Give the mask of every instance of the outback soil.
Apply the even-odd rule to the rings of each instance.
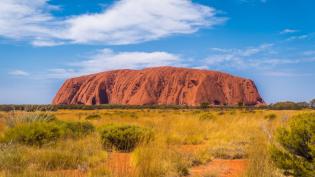
[[[189,177],[209,176],[224,177],[240,177],[244,172],[246,168],[247,164],[247,160],[243,159],[231,160],[215,159],[209,163],[208,164],[192,168],[190,171],[191,175]]]
[[[215,159],[205,165],[197,166],[190,169],[190,175],[187,177],[201,177],[205,176],[210,175],[218,177],[241,177],[244,172],[245,172],[247,165],[247,160],[245,159],[228,160],[220,159]],[[110,155],[110,159],[106,165],[115,175],[119,176],[123,176],[123,174],[132,174],[133,170],[130,164],[130,154],[124,153],[113,153]]]

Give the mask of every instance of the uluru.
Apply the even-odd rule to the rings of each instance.
[[[225,73],[216,71],[196,69],[172,67],[154,67],[140,70],[133,70],[127,69],[108,71],[69,79],[65,81],[53,100],[53,104],[57,105],[80,104],[88,105],[109,104],[138,105],[180,105],[197,106],[203,103],[208,103],[212,105],[236,105],[240,104],[249,105],[254,105],[265,104],[255,84],[252,80],[235,76]]]

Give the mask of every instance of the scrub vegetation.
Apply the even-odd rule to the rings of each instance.
[[[12,111],[0,112],[0,176],[51,177],[67,176],[100,177],[173,177],[188,176],[192,177],[221,176],[228,177],[232,176],[247,177],[281,177],[285,175],[309,177],[314,173],[314,129],[315,111],[310,109],[290,110],[247,109],[245,108],[231,109],[208,108],[204,105],[203,109],[175,109],[171,108],[139,109],[59,110],[50,111],[46,110],[18,111]],[[223,166],[230,164],[233,166]]]

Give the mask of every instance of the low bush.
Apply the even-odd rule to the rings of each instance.
[[[208,102],[204,102],[200,104],[200,109],[206,109],[210,107],[210,104]]]
[[[212,156],[209,150],[207,149],[202,149],[204,150],[199,150],[193,153],[192,154],[190,159],[191,163],[191,166],[195,166],[204,165],[211,161],[212,160]]]
[[[269,109],[282,110],[298,110],[309,107],[302,104],[297,103],[289,101],[285,101],[287,102],[279,102],[268,106]]]
[[[52,122],[33,122],[29,123],[19,124],[14,127],[7,130],[4,134],[2,141],[7,142],[13,142],[28,145],[41,146],[48,143],[52,142],[56,142],[59,138],[64,138],[68,137],[75,138],[84,136],[94,131],[94,127],[92,124],[85,122],[70,122],[54,121]]]
[[[34,123],[22,124],[18,125],[12,128],[7,130],[4,134],[4,136],[3,141],[8,142],[14,142],[28,145],[32,145],[41,146],[44,144],[55,141],[62,136],[62,132],[60,126],[54,123],[42,122],[32,122]]]
[[[153,139],[153,132],[149,129],[133,125],[119,125],[112,124],[102,127],[100,130],[101,137],[103,145],[105,148],[110,149],[114,148],[120,151],[124,151],[129,152],[133,150],[138,144],[142,142],[143,143],[148,142]]]
[[[220,116],[225,114],[225,112],[223,111],[219,111],[221,112],[218,112],[219,117]]]
[[[297,177],[310,177],[314,176],[315,168],[315,114],[314,113],[310,114],[304,114],[296,116],[289,120],[287,127],[283,127],[278,129],[276,136],[276,143],[271,150],[272,159],[279,168],[282,169],[285,175],[289,175]]]
[[[264,118],[271,121],[277,118],[277,115],[273,113],[267,115],[266,114]]]
[[[58,124],[61,126],[63,133],[65,137],[75,138],[79,138],[87,135],[93,132],[94,132],[95,128],[91,123],[87,122],[64,122],[60,121],[56,124]]]
[[[186,161],[186,159],[183,159],[179,154],[177,158],[175,157],[174,165],[177,173],[180,176],[188,176],[190,174],[189,171],[189,161]]]
[[[221,144],[218,146],[214,146],[210,148],[209,149],[210,154],[214,157],[216,158],[223,159],[243,159],[248,157],[248,151],[247,153],[248,144],[244,142],[230,142],[225,144]]]
[[[102,118],[100,115],[96,114],[93,114],[89,115],[84,119],[89,120],[98,120]]]

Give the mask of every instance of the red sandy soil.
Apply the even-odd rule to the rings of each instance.
[[[242,175],[246,168],[247,164],[247,160],[242,159],[236,160],[228,160],[216,159],[205,165],[195,167],[190,170],[191,175],[188,177],[202,177],[207,175],[212,176],[210,175],[217,177],[239,177]]]
[[[205,165],[194,167],[190,169],[190,172],[192,174],[188,177],[202,177],[206,175],[213,175],[216,177],[240,177],[243,173],[245,171],[247,164],[247,159],[229,160],[215,159],[209,163]],[[112,171],[115,176],[123,176],[127,174],[131,174],[134,173],[134,172],[130,164],[130,154],[126,153],[119,153],[115,152],[110,154],[109,160],[107,165],[106,166]],[[185,149],[189,149],[187,145]]]
[[[229,160],[215,159],[209,163],[205,165],[199,166],[194,167],[190,169],[190,175],[187,177],[202,177],[206,176],[217,177],[240,177],[246,169],[247,165],[247,159]],[[129,153],[124,153],[114,152],[109,154],[109,159],[105,165],[112,173],[116,177],[125,177],[134,174],[134,170],[131,166],[130,162],[130,158],[131,158]],[[64,176],[75,177],[85,177],[86,175],[84,168],[80,170],[66,170],[58,171],[58,174],[63,174]],[[185,150],[189,149],[189,146],[185,146]]]

